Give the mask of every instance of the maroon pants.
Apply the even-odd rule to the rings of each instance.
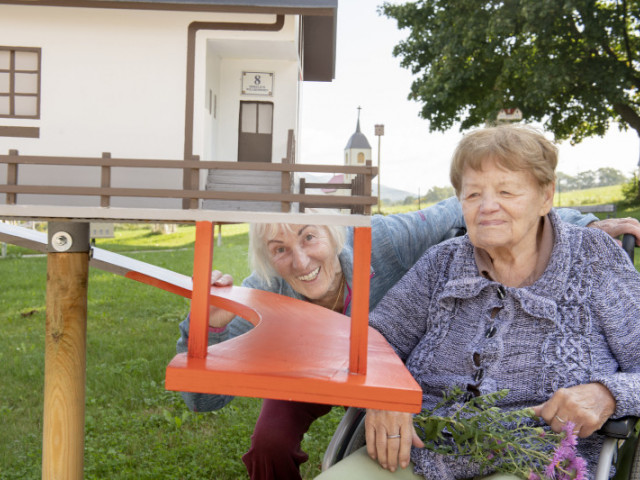
[[[251,439],[251,446],[249,450],[242,458],[247,468],[251,480],[296,480],[301,479],[299,466],[308,460],[308,456],[301,448],[301,442],[313,421],[329,412],[333,406],[326,405],[265,399]]]

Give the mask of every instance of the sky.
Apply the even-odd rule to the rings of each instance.
[[[418,116],[420,105],[407,99],[412,81],[412,73],[400,66],[400,58],[393,57],[392,48],[408,34],[397,29],[395,21],[377,14],[377,7],[383,0],[338,0],[338,16],[336,72],[334,82],[304,82],[302,96],[301,125],[299,143],[300,163],[342,164],[347,141],[355,130],[359,105],[361,131],[365,134],[372,147],[372,162],[377,165],[379,140],[380,176],[382,185],[408,191],[415,195],[424,194],[433,186],[450,186],[448,172],[451,155],[462,134],[457,126],[444,133],[429,133],[429,123]],[[559,163],[557,171],[573,176],[580,172],[611,166],[629,175],[637,169],[639,154],[639,140],[634,130],[620,132],[614,123],[604,138],[592,137],[573,147],[566,141],[559,144]],[[383,124],[386,129],[383,137],[375,137],[373,128],[375,124]]]

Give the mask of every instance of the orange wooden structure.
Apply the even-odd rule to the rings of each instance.
[[[166,370],[166,388],[172,390],[271,398],[404,411],[418,412],[421,404],[421,390],[384,338],[368,325],[368,295],[370,264],[370,227],[355,227],[353,298],[352,318],[309,303],[272,293],[239,287],[209,288],[213,244],[213,225],[209,222],[197,222],[196,245],[193,278],[98,248],[93,249],[90,265],[192,299],[191,324],[189,353],[175,355]],[[207,315],[209,303],[236,313],[257,327],[242,336],[207,348]],[[0,240],[40,251],[47,251],[46,235],[31,230],[0,223]]]
[[[371,241],[370,228],[355,228],[352,320],[342,315],[310,303],[272,293],[239,287],[210,289],[213,231],[210,223],[200,221],[197,225],[190,330],[188,353],[178,354],[167,367],[165,387],[170,390],[225,394],[312,402],[402,411],[419,412],[421,403],[421,390],[384,338],[368,326],[369,284]],[[210,304],[233,312],[254,324],[255,328],[242,336],[207,348],[208,311]]]

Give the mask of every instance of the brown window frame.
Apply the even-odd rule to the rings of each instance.
[[[40,119],[41,85],[41,62],[42,56],[41,48],[31,47],[14,47],[0,46],[0,51],[9,51],[10,57],[10,62],[9,69],[0,68],[0,73],[9,73],[9,93],[0,92],[0,97],[9,97],[9,114],[0,114],[0,118]],[[16,73],[36,73],[37,77],[37,89],[36,93],[15,93],[15,77]],[[16,52],[31,52],[36,53],[38,57],[37,64],[37,70],[17,70],[15,67],[15,56]],[[15,101],[16,97],[36,97],[36,113],[33,115],[15,115]]]

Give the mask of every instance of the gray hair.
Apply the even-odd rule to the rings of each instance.
[[[271,285],[271,278],[278,275],[271,262],[268,248],[267,247],[267,241],[282,230],[290,232],[293,231],[291,225],[287,223],[251,223],[249,231],[249,260],[251,269],[257,274],[260,279]],[[346,227],[335,225],[323,225],[318,228],[323,228],[326,232],[337,256],[343,248],[346,242]]]
[[[558,161],[558,154],[557,147],[538,130],[530,126],[514,124],[479,129],[465,135],[458,145],[453,156],[450,169],[450,180],[459,198],[461,192],[463,171],[467,167],[477,170],[481,170],[482,160],[491,159],[504,168],[514,171],[528,171],[532,173],[540,188],[544,187],[555,181],[555,171]]]

